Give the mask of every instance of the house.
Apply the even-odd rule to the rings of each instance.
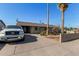
[[[73,31],[75,31],[75,33],[79,33],[79,28],[77,28]]]
[[[47,24],[41,24],[29,22],[23,22],[19,21],[15,24],[18,26],[21,26],[23,29],[25,33],[39,33],[43,31],[46,31]],[[53,26],[54,25],[50,25],[49,28],[52,28]]]
[[[0,21],[0,32],[2,29],[3,28],[6,26],[4,22],[1,20]]]
[[[67,30],[67,32],[66,30],[67,34],[72,33],[77,33],[73,30],[69,30],[71,31]]]

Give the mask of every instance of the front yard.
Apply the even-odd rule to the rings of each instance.
[[[26,56],[57,56],[62,55],[60,56],[66,55],[64,56],[69,55],[79,55],[79,50],[78,52],[79,48],[79,40],[78,39],[76,40],[71,41],[62,43],[59,43],[56,39],[55,41],[53,37],[52,39],[50,38],[49,38],[42,36],[34,34],[30,34],[26,35],[26,37],[24,41],[21,41],[8,43],[4,45],[3,46],[0,51],[0,55],[13,55],[11,56],[16,55],[23,56],[21,55]]]

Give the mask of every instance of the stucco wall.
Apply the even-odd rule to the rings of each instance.
[[[34,33],[35,29],[34,31],[34,27],[31,27],[30,31],[32,32],[30,33]]]
[[[37,35],[40,31],[38,26],[36,31],[35,28],[36,27],[31,27],[31,33],[37,33]]]
[[[71,34],[60,34],[60,41],[63,42],[72,40],[79,39],[79,33],[73,33]]]

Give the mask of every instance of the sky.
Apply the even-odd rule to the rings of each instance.
[[[3,22],[7,25],[16,25],[16,21],[18,18],[19,21],[30,22],[36,23],[40,23],[41,20],[41,23],[47,23],[47,7],[46,9],[47,5],[46,3],[0,3],[0,19],[4,21]],[[73,3],[69,4],[69,5],[66,11],[65,12],[64,17],[65,15],[65,25],[64,23],[65,27],[79,27],[79,4],[77,3]],[[50,10],[49,15],[49,19],[50,21],[49,20],[50,25],[56,25],[61,26],[61,12],[57,5],[57,3],[49,3],[49,12]]]

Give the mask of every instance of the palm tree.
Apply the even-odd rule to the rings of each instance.
[[[64,31],[64,13],[67,8],[68,8],[68,4],[66,3],[59,3],[58,6],[60,9],[62,13],[62,23],[61,32],[63,35]]]

